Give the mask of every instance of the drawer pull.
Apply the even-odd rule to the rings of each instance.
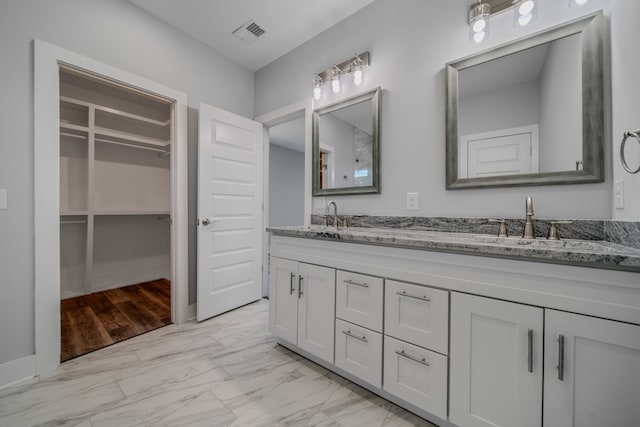
[[[290,295],[294,295],[293,294],[295,290],[294,283],[295,276],[295,273],[290,273]]]
[[[426,296],[413,295],[408,293],[405,291],[397,291],[396,294],[402,296],[417,299],[429,302],[432,300]]]
[[[349,279],[350,280],[343,280],[344,283],[348,284],[362,287],[367,288],[369,288],[369,284],[365,283],[356,282]]]
[[[343,329],[342,333],[348,336],[364,342],[368,342],[368,339],[365,337],[367,336],[360,336],[353,334],[350,330],[344,331]]]
[[[407,353],[403,350],[396,350],[395,353],[400,356],[407,358],[411,360],[422,364],[426,366],[430,366],[430,365],[429,361],[428,363],[425,358],[419,358],[415,356],[411,355]]]
[[[528,372],[532,373],[533,371],[533,330],[529,328],[528,333]]]

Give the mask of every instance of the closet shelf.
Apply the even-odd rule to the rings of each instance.
[[[168,126],[170,123],[170,119],[163,121],[157,120],[112,108],[103,106],[96,104],[69,97],[61,96],[59,100],[63,101],[80,106],[88,107],[92,107],[96,110],[111,114],[116,115],[144,123],[152,124],[158,126]]]
[[[93,215],[100,216],[117,216],[138,215],[169,215],[171,211],[96,211]]]
[[[141,147],[148,148],[166,148],[170,145],[170,141],[135,135],[129,133],[95,126],[95,133],[97,137],[101,136],[115,138],[123,141],[112,141],[117,143],[142,144]],[[104,143],[109,141],[100,141]]]

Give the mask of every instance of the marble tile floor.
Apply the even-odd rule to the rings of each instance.
[[[429,426],[433,425],[277,344],[268,330],[268,301],[262,300],[204,322],[168,326],[63,363],[54,373],[36,382],[0,389],[0,427],[42,426],[72,426],[87,427],[110,426],[303,426],[334,427],[365,426],[370,427]]]

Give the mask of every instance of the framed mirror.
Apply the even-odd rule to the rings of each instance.
[[[446,147],[446,188],[451,189],[587,183],[604,181],[604,89],[603,68],[602,13],[598,13],[504,45],[447,64]]]
[[[367,92],[315,110],[312,117],[312,126],[313,196],[351,194],[380,193],[379,153],[380,137],[379,121],[381,88],[377,88]]]

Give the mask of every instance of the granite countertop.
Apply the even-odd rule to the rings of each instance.
[[[496,235],[385,228],[361,228],[357,227],[339,228],[313,225],[311,226],[279,227],[266,228],[274,235],[352,243],[368,244],[424,250],[456,253],[470,255],[485,256],[590,267],[640,272],[640,249],[625,246],[601,240],[573,240],[569,239],[556,241],[543,239],[527,240],[517,237],[496,237]]]

